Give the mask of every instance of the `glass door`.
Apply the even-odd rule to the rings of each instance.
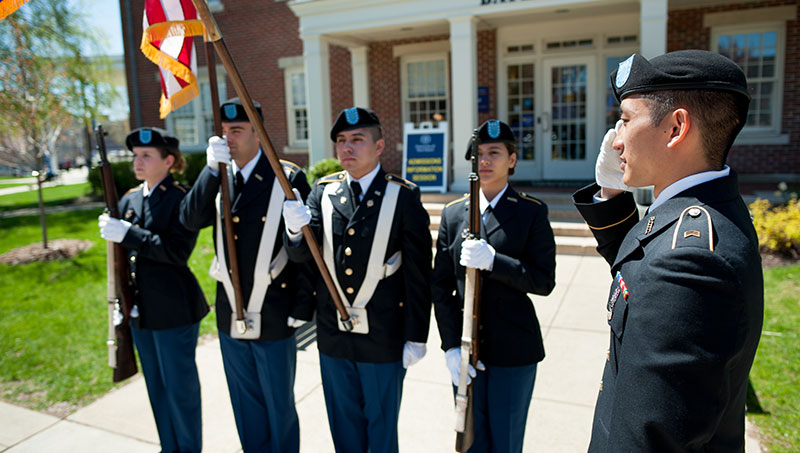
[[[543,165],[543,179],[556,180],[589,180],[594,178],[594,164],[597,153],[594,139],[595,135],[596,84],[594,56],[561,59],[545,60],[544,65],[545,92],[543,109],[538,125],[542,135]]]

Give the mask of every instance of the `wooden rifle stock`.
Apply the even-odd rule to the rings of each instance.
[[[107,296],[109,323],[109,336],[107,343],[109,354],[109,364],[113,369],[113,382],[120,382],[136,374],[137,369],[130,323],[130,315],[133,305],[133,292],[129,280],[129,268],[126,251],[122,245],[111,241],[107,241],[107,265],[108,277]],[[97,143],[97,148],[101,159],[100,172],[106,208],[105,212],[111,217],[120,219],[116,187],[114,182],[113,171],[107,157],[105,142],[106,133],[103,129],[102,125],[98,125],[95,132]],[[120,312],[122,316],[121,322],[116,325],[114,312]]]
[[[222,62],[238,96],[241,101],[251,123],[259,137],[261,146],[278,181],[284,193],[287,200],[297,200],[288,179],[284,174],[282,166],[264,126],[250,97],[249,93],[211,13],[206,0],[192,0],[197,11],[198,17],[204,25],[206,37],[213,45],[217,55]],[[303,235],[340,317],[341,322],[348,331],[353,330],[353,323],[339,295],[332,278],[324,262],[319,245],[310,227],[307,225],[302,228]]]
[[[476,369],[479,358],[479,343],[478,339],[480,323],[481,278],[480,271],[474,268],[466,268],[465,294],[461,345],[461,364],[456,399],[456,430],[457,434],[455,448],[458,453],[468,450],[474,441],[474,420],[473,387],[472,383],[467,384],[469,364]],[[479,201],[480,180],[478,170],[478,129],[474,129],[471,141],[471,160],[472,168],[469,178],[470,188],[468,233],[465,239],[480,239],[481,215]]]

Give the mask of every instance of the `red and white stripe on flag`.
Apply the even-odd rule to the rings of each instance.
[[[0,0],[0,20],[4,19],[22,6],[28,0]]]
[[[143,23],[143,34],[140,49],[148,59],[159,66],[162,91],[160,107],[160,118],[165,118],[169,113],[186,104],[199,94],[197,79],[197,59],[193,36],[204,35],[203,23],[197,19],[197,14],[191,0],[145,0]]]

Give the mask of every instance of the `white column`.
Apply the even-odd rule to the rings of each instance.
[[[469,164],[463,157],[474,128],[477,127],[478,112],[477,105],[477,36],[476,29],[477,19],[472,16],[450,18],[451,74],[452,106],[453,154],[452,165],[454,174],[450,187],[450,191],[464,191],[468,190],[467,176],[469,171]]]
[[[642,56],[649,59],[667,52],[667,30],[668,8],[668,0],[640,0],[641,5],[640,31],[641,47],[640,51]]]
[[[368,65],[367,55],[368,47],[363,46],[349,48],[351,55],[352,76],[353,90],[353,100],[354,106],[369,108],[369,88]]]
[[[329,137],[329,132],[331,125],[331,107],[330,94],[329,47],[328,42],[320,35],[303,37],[303,54],[305,67],[306,97],[308,117],[309,153],[309,166],[332,155],[332,149]]]

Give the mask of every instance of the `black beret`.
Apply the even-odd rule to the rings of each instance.
[[[332,127],[330,134],[330,138],[335,142],[338,134],[343,131],[366,127],[380,127],[381,125],[378,117],[376,113],[370,109],[357,107],[353,107],[344,110],[340,113]]]
[[[127,135],[126,140],[126,145],[130,151],[135,147],[152,147],[178,151],[179,147],[179,139],[167,131],[156,127],[142,127],[134,130]]]
[[[234,97],[225,101],[220,107],[221,118],[221,122],[249,122],[249,119],[247,115],[242,102],[238,97]],[[263,114],[260,102],[252,101],[258,113],[260,119],[263,121]]]
[[[505,143],[516,144],[516,138],[508,124],[498,120],[488,120],[481,125],[478,130],[478,144],[491,143]],[[468,144],[465,156],[467,160],[471,160],[471,139]]]
[[[626,97],[632,94],[654,91],[704,89],[732,91],[750,98],[745,74],[738,65],[729,59],[717,53],[703,50],[682,50],[664,54],[653,58],[649,61],[640,55],[634,54],[619,64],[618,68],[611,75],[611,86],[619,103]]]

